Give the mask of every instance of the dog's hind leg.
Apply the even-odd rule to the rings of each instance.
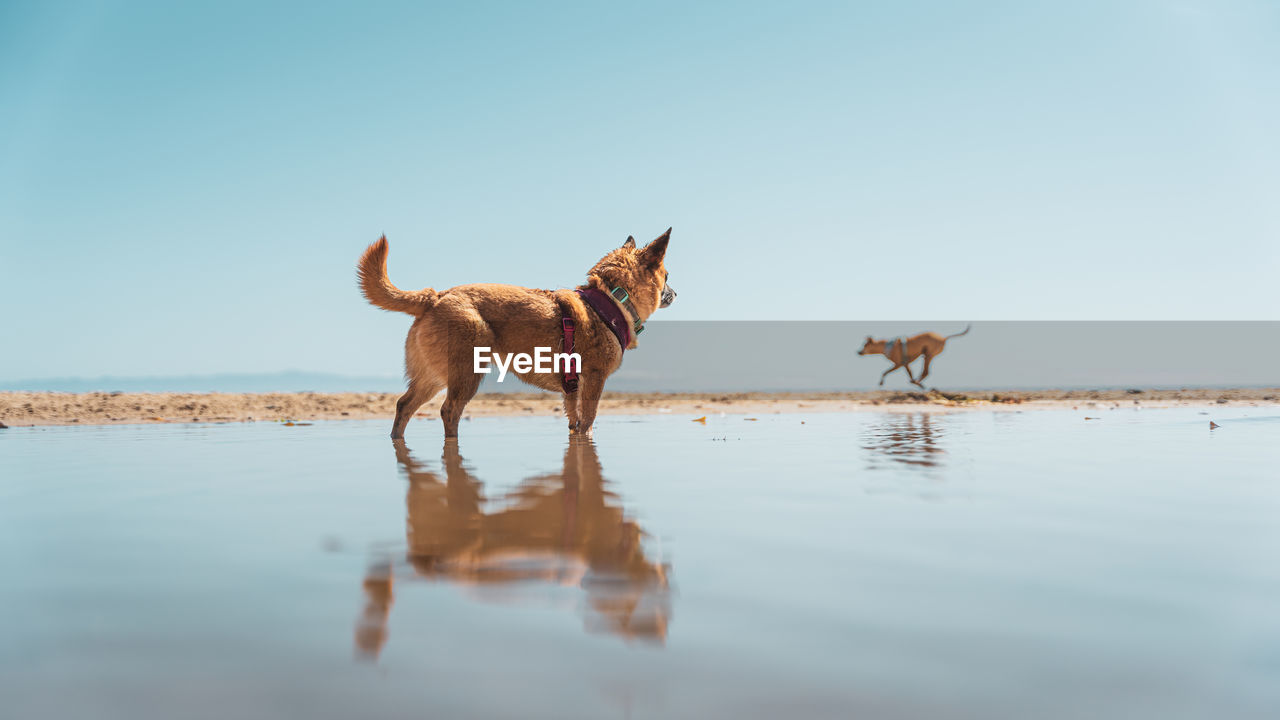
[[[928,353],[923,353],[924,360],[922,372],[920,376],[918,385],[924,381],[929,375],[932,356]]]
[[[411,381],[408,390],[398,401],[396,407],[396,415],[391,434],[392,439],[403,438],[406,425],[421,405],[432,398],[440,389],[440,385],[416,383]]]
[[[458,434],[458,425],[465,407],[478,391],[483,376],[468,371],[452,374],[449,380],[446,398],[441,408],[441,415],[445,428],[445,438],[456,438]]]

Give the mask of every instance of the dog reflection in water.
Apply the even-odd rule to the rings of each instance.
[[[404,563],[383,561],[371,565],[364,580],[365,604],[354,635],[359,654],[376,659],[387,639],[387,626],[397,578],[421,577],[474,586],[481,590],[517,589],[516,583],[547,583],[579,586],[585,591],[586,629],[613,633],[622,637],[661,643],[665,638],[670,609],[666,565],[646,558],[640,526],[626,517],[615,496],[607,490],[595,448],[588,439],[572,439],[565,452],[562,472],[530,477],[496,503],[487,503],[481,482],[472,475],[459,454],[456,440],[446,440],[443,453],[444,480],[415,460],[401,439],[394,441],[397,460],[408,476],[407,505],[407,552]]]
[[[928,413],[914,414],[896,414],[869,429],[865,436],[866,443],[863,448],[873,453],[873,458],[879,457],[910,466],[934,468],[943,464],[947,452],[941,443],[944,432],[942,426]]]

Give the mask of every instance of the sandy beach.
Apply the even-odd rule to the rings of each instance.
[[[696,415],[843,412],[874,410],[952,411],[1138,407],[1280,406],[1280,388],[1151,390],[1134,388],[1118,390],[1086,390],[926,392],[895,391],[808,393],[605,393],[600,406],[600,414],[625,415],[668,413]],[[398,393],[94,393],[0,392],[0,424],[14,426],[291,421],[392,418]],[[514,394],[479,394],[467,407],[467,417],[490,416],[560,415],[560,396],[546,393]],[[442,393],[418,412],[418,418],[437,420]]]

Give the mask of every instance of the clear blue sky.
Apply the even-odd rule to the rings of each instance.
[[[256,372],[294,368],[356,374],[396,374],[408,317],[375,311],[354,290],[353,263],[366,242],[388,233],[393,281],[408,288],[491,281],[546,287],[575,285],[598,256],[632,234],[643,240],[675,226],[668,262],[681,299],[659,316],[669,319],[1277,319],[1280,246],[1280,4],[1258,1],[762,3],[426,3],[34,2],[9,0],[0,11],[0,378]]]

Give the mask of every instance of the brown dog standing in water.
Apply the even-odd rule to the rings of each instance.
[[[441,409],[446,438],[456,437],[462,412],[477,391],[484,374],[476,372],[476,347],[488,347],[492,356],[534,355],[538,347],[559,351],[566,334],[564,319],[573,319],[573,350],[582,358],[577,387],[572,388],[562,373],[519,371],[515,364],[510,372],[524,382],[545,390],[561,392],[571,433],[590,434],[606,378],[619,368],[625,349],[636,348],[635,336],[652,313],[674,301],[675,293],[668,285],[664,260],[671,229],[640,250],[630,236],[621,247],[608,253],[588,273],[587,282],[575,290],[544,290],[497,284],[470,284],[443,290],[402,291],[389,282],[386,270],[388,247],[385,235],[366,249],[357,266],[358,281],[366,300],[378,307],[415,316],[406,340],[407,392],[399,399],[391,437],[402,438],[407,423],[420,406],[447,386],[447,395]]]
[[[912,383],[923,389],[922,381],[929,375],[931,360],[942,352],[948,339],[965,335],[972,327],[968,325],[964,331],[944,337],[932,332],[918,334],[906,339],[899,338],[892,340],[876,340],[868,335],[859,355],[868,355],[883,354],[895,364],[882,374],[879,385],[883,386],[886,376],[900,367],[905,368]],[[917,381],[908,365],[923,354],[924,358],[923,373]]]

